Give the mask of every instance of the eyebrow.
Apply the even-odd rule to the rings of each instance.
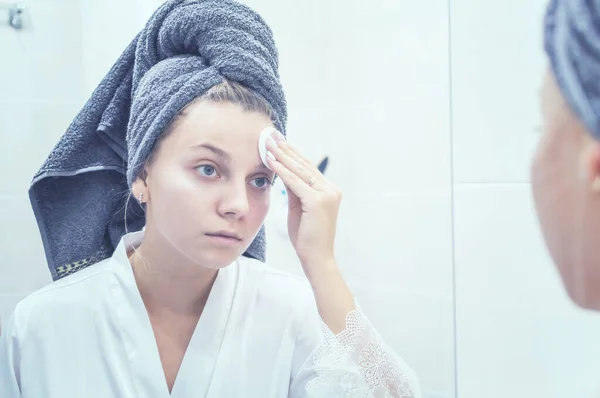
[[[221,149],[210,144],[199,144],[189,147],[192,148],[203,148],[208,150],[212,152],[216,155],[222,158],[228,162],[232,161],[231,160],[231,156],[228,153]],[[256,167],[256,169],[263,169],[268,171],[272,171],[261,161]]]
[[[212,152],[216,155],[224,159],[228,162],[232,161],[231,160],[231,156],[226,152],[225,151],[210,144],[197,144],[199,145],[194,145],[189,148],[203,148],[208,150]]]

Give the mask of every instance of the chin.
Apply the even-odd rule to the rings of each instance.
[[[578,278],[580,279],[571,278],[568,280],[563,277],[563,284],[571,300],[578,306],[583,309],[589,310],[600,311],[600,289],[595,284],[590,282],[591,278],[584,279]]]
[[[579,307],[586,310],[600,311],[600,298],[598,292],[588,292],[572,291],[567,285],[567,289],[569,296],[574,303]]]
[[[200,253],[196,252],[193,256],[190,256],[194,261],[197,264],[203,267],[211,269],[219,269],[224,268],[232,264],[236,260],[238,259],[241,254],[238,250],[217,250],[209,248],[205,248]]]

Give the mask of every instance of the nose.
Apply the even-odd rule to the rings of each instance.
[[[248,196],[247,185],[245,181],[232,181],[225,187],[219,206],[218,211],[221,216],[225,217],[238,219],[243,217],[248,214],[250,206]]]

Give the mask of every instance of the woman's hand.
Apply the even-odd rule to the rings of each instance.
[[[274,157],[267,156],[269,165],[282,179],[288,192],[289,209],[288,214],[288,233],[307,277],[312,287],[321,318],[335,335],[346,329],[346,316],[356,308],[354,298],[343,278],[335,260],[334,245],[339,207],[342,195],[339,189],[326,179],[314,165],[284,140],[283,136],[277,135],[274,142],[267,140],[267,149]]]
[[[267,156],[269,165],[275,173],[279,175],[285,185],[288,192],[289,203],[288,222],[288,232],[293,246],[309,280],[322,272],[328,272],[327,267],[336,267],[334,251],[334,245],[339,207],[342,196],[341,191],[324,177],[322,173],[308,160],[284,140],[283,136],[274,132],[273,137],[275,141],[267,140],[267,148],[274,158]]]

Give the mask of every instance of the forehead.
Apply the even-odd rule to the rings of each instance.
[[[256,148],[261,131],[272,123],[268,116],[255,112],[245,111],[240,105],[227,102],[220,103],[201,101],[187,107],[174,127],[172,137],[169,144],[174,150],[182,150],[203,143],[211,143],[228,152],[233,153],[241,149]]]

